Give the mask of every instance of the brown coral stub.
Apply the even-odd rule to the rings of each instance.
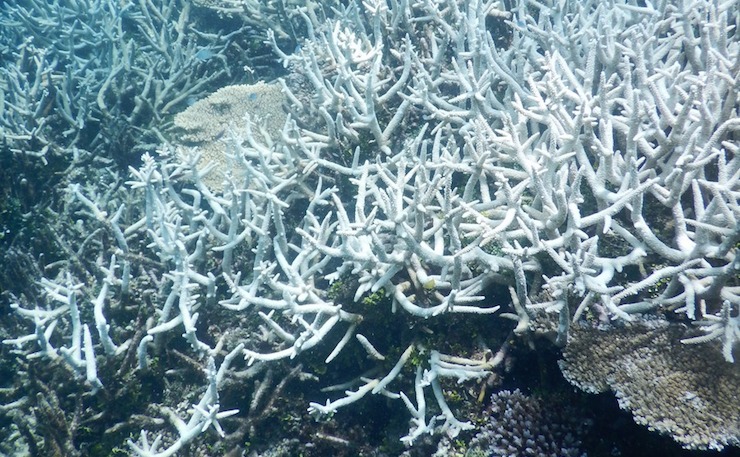
[[[631,412],[637,423],[670,436],[684,447],[690,449],[719,449],[740,445],[740,372],[735,365],[724,361],[719,352],[708,348],[680,343],[686,332],[685,326],[660,320],[629,324],[597,328],[581,324],[574,327],[560,367],[564,375],[571,383],[588,392],[602,392],[608,389],[614,391],[621,407]]]

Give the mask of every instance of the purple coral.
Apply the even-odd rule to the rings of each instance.
[[[581,444],[579,438],[588,424],[580,422],[564,408],[545,408],[542,402],[535,397],[527,396],[517,389],[513,391],[504,390],[492,395],[491,404],[487,410],[488,419],[481,429],[471,441],[467,456],[514,457],[581,457],[587,454],[580,449]]]

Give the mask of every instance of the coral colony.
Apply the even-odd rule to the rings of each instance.
[[[41,0],[4,3],[0,115],[4,145],[17,161],[69,163],[50,230],[64,254],[39,266],[35,293],[11,295],[15,324],[4,330],[4,354],[14,353],[26,366],[44,364],[63,372],[88,400],[108,395],[149,372],[175,373],[188,363],[200,371],[176,398],[159,397],[136,412],[136,433],[125,418],[107,423],[108,431],[128,430],[127,451],[139,456],[169,456],[214,434],[225,438],[268,414],[288,381],[314,376],[323,389],[305,407],[317,419],[337,419],[377,395],[408,410],[408,432],[397,438],[410,448],[429,435],[453,437],[477,426],[458,414],[447,396],[447,386],[483,384],[506,360],[506,344],[482,352],[466,321],[511,322],[513,341],[547,333],[564,350],[561,368],[567,380],[589,392],[612,390],[637,422],[668,435],[690,450],[740,446],[740,376],[736,363],[740,338],[740,34],[740,6],[736,0],[622,1],[351,0],[346,2]],[[59,405],[72,388],[51,384],[29,390],[4,386],[2,413],[15,420],[13,440],[35,446],[32,423],[18,415],[43,401],[49,416],[66,414]],[[250,40],[281,64],[276,81],[264,82],[264,59],[245,60]],[[74,455],[73,423],[55,441],[44,434],[44,445]],[[407,335],[386,334],[373,324],[397,317],[417,329]],[[236,30],[210,29],[194,20],[196,12],[229,22]],[[506,438],[530,419],[520,416],[482,429],[506,428]],[[226,401],[241,384],[254,390],[251,403]],[[442,336],[422,329],[434,322],[454,322]],[[493,402],[537,403],[503,391]],[[524,416],[540,406],[495,406],[489,416],[512,407]],[[340,361],[349,353],[362,355],[362,366]],[[331,387],[320,379],[340,364]],[[298,364],[313,356],[313,372]],[[87,405],[75,414],[94,416]]]

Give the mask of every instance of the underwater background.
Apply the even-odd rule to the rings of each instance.
[[[667,456],[740,455],[740,372],[733,358],[740,336],[740,233],[738,226],[740,123],[740,5],[735,1],[548,1],[36,0],[7,0],[0,4],[0,344],[0,455],[15,456]]]

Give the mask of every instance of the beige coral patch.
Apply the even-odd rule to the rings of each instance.
[[[726,362],[719,351],[701,346],[681,344],[680,340],[686,336],[686,326],[661,320],[631,323],[605,328],[596,328],[585,325],[574,325],[560,365],[564,376],[573,384],[586,391],[594,393],[613,390],[622,408],[631,411],[636,422],[656,431],[670,435],[686,449],[721,449],[726,446],[740,446],[740,371],[735,364]]]
[[[279,85],[260,82],[252,85],[234,85],[225,87],[199,101],[175,116],[174,142],[188,153],[194,148],[202,155],[197,168],[202,169],[210,163],[213,168],[203,179],[204,183],[214,191],[222,191],[224,178],[228,172],[236,178],[243,170],[235,156],[241,147],[245,147],[245,141],[250,131],[256,141],[269,146],[280,137],[281,131],[287,117],[283,109],[285,98]]]

